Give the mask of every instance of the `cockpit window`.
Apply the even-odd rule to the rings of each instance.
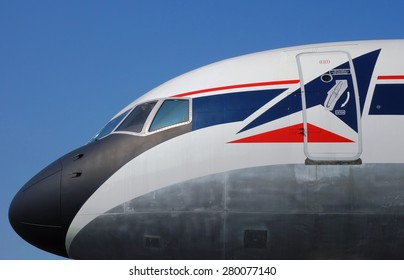
[[[156,131],[160,129],[183,123],[189,121],[189,100],[183,99],[169,99],[165,100],[159,109],[150,127],[149,131],[151,132]]]
[[[121,122],[124,117],[128,114],[129,110],[125,112],[113,119],[104,126],[90,141],[91,142],[93,142],[98,140],[106,136],[111,133],[120,122]]]
[[[127,132],[142,133],[144,126],[157,103],[162,105],[158,109],[157,113],[149,118],[154,118],[148,131],[153,132],[170,127],[183,124],[189,121],[189,111],[190,113],[189,105],[190,101],[186,99],[168,99],[163,101],[156,101],[148,102],[138,105],[134,108],[126,111],[110,121],[89,141],[92,142],[97,141],[115,131],[123,133]]]
[[[149,102],[136,106],[133,110],[117,129],[117,131],[128,131],[138,133],[140,133],[142,130],[147,118],[157,102]]]

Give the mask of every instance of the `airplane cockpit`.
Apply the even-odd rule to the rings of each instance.
[[[159,132],[160,131],[187,124],[191,122],[191,103],[189,99],[161,99],[163,100],[150,101],[137,105],[114,118],[107,123],[90,141],[90,143],[97,141],[113,133],[130,134],[139,136],[143,136]]]

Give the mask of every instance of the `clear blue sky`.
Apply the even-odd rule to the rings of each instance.
[[[8,222],[8,208],[11,200],[20,187],[46,165],[71,150],[84,144],[120,109],[136,98],[169,79],[196,68],[222,59],[264,50],[303,44],[337,41],[373,39],[404,39],[404,0],[384,1],[366,1],[344,0],[334,1],[202,0],[84,1],[39,1],[0,0],[0,176],[0,259],[53,259],[57,257],[37,249],[24,241],[14,232]]]

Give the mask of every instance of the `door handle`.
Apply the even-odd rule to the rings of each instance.
[[[326,101],[325,99],[324,106],[327,110],[332,111],[334,108],[337,102],[346,90],[348,88],[348,84],[347,80],[336,80],[336,84],[328,91]]]

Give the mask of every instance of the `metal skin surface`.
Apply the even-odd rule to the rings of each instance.
[[[70,248],[70,256],[88,259],[231,259],[399,259],[403,257],[402,249],[404,245],[404,197],[402,186],[404,176],[402,164],[367,164],[359,166],[324,166],[286,165],[260,167],[234,171],[203,177],[167,187],[129,201],[99,216],[79,232]],[[266,241],[255,246],[246,246],[246,231],[265,231]],[[145,246],[145,240],[148,236],[159,239],[157,246]],[[383,179],[386,173],[391,174],[388,182]],[[90,251],[86,248],[99,248]]]
[[[15,231],[29,243],[49,252],[74,259],[404,259],[404,105],[404,40],[335,43],[304,46],[257,53],[226,60],[184,74],[148,92],[120,111],[116,116],[152,100],[157,102],[139,133],[114,130],[102,138],[67,154],[46,167],[21,188],[10,205],[9,220]],[[189,120],[185,112],[178,122],[155,131],[149,129],[167,98],[173,106],[179,98],[188,100]],[[177,115],[173,113],[166,119],[170,120]]]

